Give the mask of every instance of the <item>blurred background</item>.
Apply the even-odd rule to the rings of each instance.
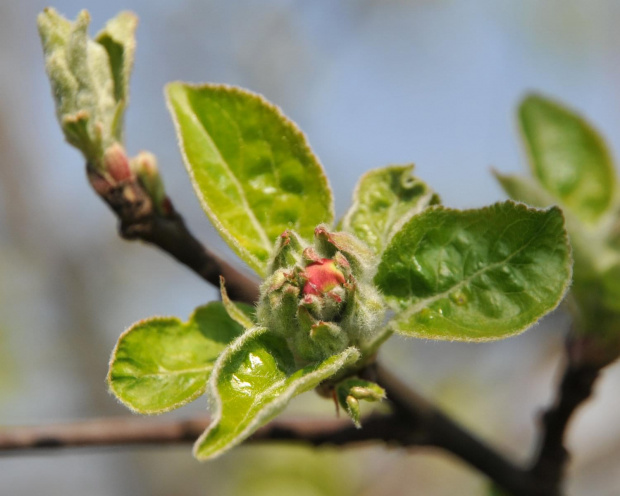
[[[92,34],[121,9],[131,9],[140,17],[137,54],[127,126],[128,152],[147,149],[158,155],[167,190],[197,236],[233,262],[234,257],[216,236],[199,206],[182,165],[161,89],[167,81],[222,82],[250,88],[278,104],[307,134],[333,185],[338,215],[345,211],[358,176],[369,169],[393,163],[415,162],[417,174],[435,188],[449,207],[477,207],[505,198],[489,173],[492,166],[504,172],[525,172],[525,162],[514,119],[515,106],[527,91],[536,90],[559,99],[586,114],[600,129],[617,155],[620,145],[620,2],[613,0],[408,0],[293,1],[159,0],[57,0],[52,6],[71,19],[85,7],[93,16]],[[0,425],[47,423],[129,413],[107,393],[104,381],[109,355],[120,333],[134,321],[157,314],[187,317],[194,307],[217,297],[215,290],[154,248],[118,239],[114,217],[88,187],[80,154],[64,143],[55,116],[35,23],[37,13],[49,4],[42,0],[0,0]],[[79,451],[0,458],[0,493],[10,495],[271,495],[410,495],[443,496],[484,494],[485,480],[458,460],[431,450],[404,451],[377,446],[340,450],[312,450],[278,446],[242,447],[213,462],[199,465],[187,446],[161,449]],[[531,453],[536,414],[551,401],[567,319],[560,311],[520,337],[489,344],[438,343],[392,338],[380,356],[401,376],[482,437],[521,461]],[[568,441],[574,453],[570,469],[569,495],[620,495],[620,367],[617,363],[604,372],[593,401],[577,413]],[[333,405],[309,392],[293,404],[288,412],[312,411],[318,415],[333,415]],[[205,398],[170,415],[186,416],[205,411]]]

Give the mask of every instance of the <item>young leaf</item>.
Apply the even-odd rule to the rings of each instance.
[[[494,176],[498,181],[503,189],[510,198],[516,201],[522,202],[534,207],[544,208],[557,203],[551,195],[537,182],[533,179],[514,175],[504,175],[497,171],[493,171]]]
[[[225,286],[225,280],[223,276],[220,276],[220,291],[222,303],[226,311],[230,317],[232,319],[246,329],[252,328],[255,324],[255,308],[249,305],[233,302],[228,295]]]
[[[440,202],[439,197],[423,182],[412,175],[414,165],[390,166],[369,171],[359,181],[354,194],[352,206],[342,219],[341,228],[346,231],[351,232],[374,249],[376,253],[381,253],[394,233],[412,216],[420,212],[426,207]]]
[[[113,84],[110,66],[107,54],[103,47],[89,39],[87,30],[91,19],[87,11],[81,11],[74,23],[70,22],[57,13],[54,9],[48,8],[38,16],[38,26],[44,51],[46,67],[56,102],[57,115],[65,134],[70,134],[72,130],[64,128],[77,120],[87,123],[87,133],[80,141],[76,142],[76,136],[66,137],[69,142],[82,150],[88,160],[96,163],[103,150],[113,142],[111,130],[116,110],[116,104],[113,94]]]
[[[134,62],[135,46],[135,32],[138,21],[137,17],[131,12],[125,11],[120,13],[114,18],[109,20],[103,29],[96,36],[95,41],[104,47],[108,54],[109,59],[114,82],[114,93],[116,101],[127,100],[129,93],[129,81]]]
[[[134,61],[135,45],[135,32],[138,20],[135,14],[126,11],[120,13],[114,18],[108,21],[104,29],[97,34],[95,41],[105,48],[108,55],[114,86],[114,96],[117,103],[117,123],[113,126],[116,139],[122,142],[122,120],[123,112],[128,103],[129,93],[129,82]]]
[[[383,254],[375,280],[390,306],[398,312],[391,324],[396,332],[418,337],[448,340],[482,341],[502,338],[521,332],[559,304],[569,284],[571,275],[571,257],[561,211],[556,207],[545,210],[532,209],[520,204],[506,202],[475,210],[460,211],[437,207],[432,207],[414,217],[395,235]]]
[[[306,238],[311,238],[316,224],[333,222],[333,202],[327,180],[320,164],[312,152],[303,133],[274,106],[258,95],[242,89],[221,85],[194,86],[177,82],[168,85],[166,91],[168,104],[175,124],[182,154],[196,193],[205,211],[222,236],[241,258],[262,276],[266,276],[268,263],[277,237],[288,229],[293,229]]]
[[[197,309],[185,324],[176,318],[165,318],[159,317],[143,320],[135,324],[122,334],[112,354],[108,378],[109,389],[122,403],[135,412],[146,414],[160,413],[180,407],[203,394],[216,359],[225,347],[243,332],[243,328],[229,317],[221,302],[212,302]]]
[[[294,396],[311,389],[343,368],[357,361],[360,353],[354,348],[350,348],[319,363],[301,368],[297,367],[284,339],[270,333],[265,328],[257,327],[246,332],[222,353],[218,359],[208,385],[208,393],[212,403],[213,420],[211,425],[197,441],[194,447],[194,454],[198,459],[205,460],[215,457],[243,441],[259,428],[280,413]]]
[[[520,124],[528,150],[533,174],[547,191],[560,201],[562,206],[572,211],[578,218],[587,223],[595,223],[610,207],[614,198],[616,183],[615,171],[608,149],[597,131],[582,118],[570,110],[554,102],[537,95],[530,95],[522,103],[519,110]]]

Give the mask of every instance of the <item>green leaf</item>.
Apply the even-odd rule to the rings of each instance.
[[[232,319],[246,329],[252,328],[255,324],[255,309],[253,306],[241,303],[236,303],[229,299],[225,286],[225,278],[220,275],[220,292],[223,306],[230,317]]]
[[[51,85],[56,104],[57,116],[68,142],[82,151],[86,159],[94,166],[98,166],[104,150],[117,140],[117,130],[123,114],[115,98],[115,87],[111,64],[108,53],[104,47],[90,39],[88,35],[90,17],[87,11],[81,11],[74,23],[59,15],[53,8],[47,8],[38,17],[38,27],[44,52],[46,69]]]
[[[606,233],[604,229],[593,229],[584,227],[583,223],[576,218],[570,210],[564,210],[565,223],[570,239],[574,263],[573,278],[573,290],[584,282],[589,286],[600,272],[599,265],[607,266],[609,257],[613,255],[606,243]],[[512,199],[523,202],[536,207],[546,207],[556,203],[551,195],[536,182],[531,179],[519,176],[503,175],[494,171],[496,177],[505,191]]]
[[[520,204],[505,202],[481,209],[460,211],[433,206],[413,218],[395,235],[383,254],[375,281],[390,306],[398,312],[391,324],[396,332],[418,337],[448,340],[483,341],[502,338],[521,332],[557,306],[566,292],[571,276],[571,257],[561,211],[556,207],[545,210],[532,209]]]
[[[439,198],[425,183],[412,175],[414,165],[390,166],[369,171],[359,181],[354,194],[352,206],[342,219],[341,228],[352,233],[374,249],[376,253],[380,254],[396,231],[414,215],[420,212],[430,205],[439,204]]]
[[[554,199],[548,192],[544,190],[540,184],[529,178],[513,175],[504,175],[497,171],[492,172],[508,196],[512,199],[534,207],[544,208],[557,203]]]
[[[218,359],[208,385],[208,393],[212,403],[213,420],[210,426],[194,445],[194,455],[201,460],[213,458],[243,441],[259,428],[280,413],[294,396],[311,389],[343,368],[356,362],[361,354],[354,348],[350,348],[319,363],[298,369],[284,339],[272,334],[264,328],[257,327],[248,331],[234,342]]]
[[[594,223],[611,207],[615,192],[616,182],[615,170],[608,150],[602,138],[594,128],[577,114],[557,103],[537,95],[531,95],[522,102],[519,111],[520,124],[528,151],[533,174],[545,189],[561,202],[561,206],[570,210],[583,222]]]
[[[124,11],[108,21],[103,29],[96,36],[95,41],[104,47],[108,54],[109,60],[114,82],[114,93],[116,101],[127,100],[129,93],[129,81],[133,67],[135,51],[135,33],[138,22],[136,15],[128,11]]]
[[[132,12],[124,11],[106,23],[104,29],[97,34],[95,41],[104,47],[108,55],[114,86],[114,97],[117,103],[117,121],[114,126],[114,133],[118,141],[122,141],[122,120],[123,112],[128,103],[129,93],[129,82],[134,62],[135,46],[135,32],[138,21],[137,17]]]
[[[303,237],[310,239],[317,224],[333,222],[333,202],[327,180],[320,164],[312,152],[303,133],[274,106],[258,95],[242,89],[221,85],[194,86],[177,82],[168,85],[166,91],[168,104],[175,124],[182,154],[196,193],[205,211],[222,236],[241,258],[262,276],[266,276],[268,263],[277,237],[288,229],[293,229]]]
[[[182,406],[203,394],[216,359],[226,346],[243,332],[243,327],[232,320],[220,302],[212,302],[197,309],[185,324],[176,318],[157,317],[139,321],[122,334],[112,354],[108,379],[110,390],[122,403],[135,412],[149,414],[165,412]]]

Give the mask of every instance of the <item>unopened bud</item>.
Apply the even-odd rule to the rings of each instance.
[[[288,231],[279,237],[270,266],[272,273],[263,283],[257,313],[258,323],[285,338],[299,365],[303,365],[327,358],[342,351],[350,346],[355,346],[363,352],[381,327],[385,310],[380,296],[370,283],[374,267],[373,261],[366,257],[368,249],[357,239],[346,233],[329,232],[327,226],[319,226],[315,232],[314,244],[310,246],[293,231]]]
[[[155,207],[159,213],[164,213],[166,196],[164,186],[158,169],[156,157],[150,152],[142,151],[133,159],[131,165],[141,184],[153,202]]]
[[[129,164],[129,160],[123,147],[119,143],[115,143],[107,148],[103,157],[103,165],[104,171],[108,173],[116,182],[124,181],[130,179],[132,175],[131,169]]]
[[[361,415],[359,402],[362,400],[372,402],[380,401],[385,398],[385,391],[378,384],[357,378],[350,378],[339,383],[335,386],[336,398],[341,406],[345,409],[357,427],[361,428]]]
[[[315,295],[324,294],[337,287],[345,283],[345,276],[336,266],[334,260],[324,258],[307,266],[302,274],[306,281],[302,293]]]

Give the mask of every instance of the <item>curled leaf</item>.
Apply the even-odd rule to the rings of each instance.
[[[266,328],[257,327],[248,331],[235,341],[218,359],[209,382],[208,394],[212,404],[213,421],[194,446],[194,455],[201,460],[212,459],[240,443],[282,411],[293,397],[313,388],[342,369],[358,360],[359,352],[354,348],[350,348],[321,362],[300,368],[295,365],[295,361],[284,339],[269,333]]]
[[[175,318],[156,317],[143,320],[133,325],[121,335],[111,357],[108,381],[110,391],[124,404],[133,411],[146,414],[162,413],[182,406],[203,394],[216,359],[229,343],[239,336],[243,330],[242,326],[230,318],[220,302],[212,302],[195,310],[186,324]]]

